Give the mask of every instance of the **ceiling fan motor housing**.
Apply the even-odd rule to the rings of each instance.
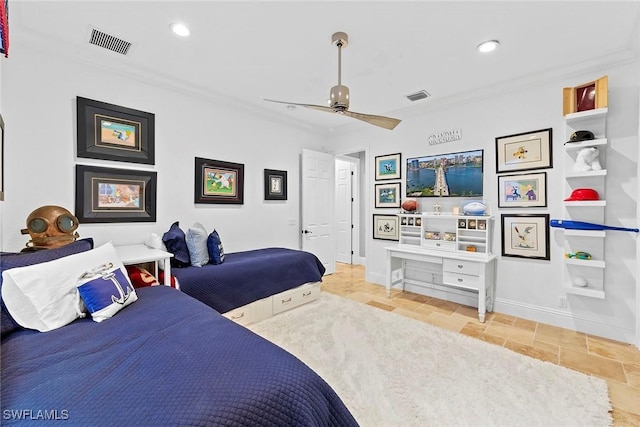
[[[348,109],[349,105],[349,88],[343,85],[336,85],[331,88],[330,95],[330,107],[340,110],[344,110]]]

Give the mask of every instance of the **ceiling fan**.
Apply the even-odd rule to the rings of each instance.
[[[348,35],[343,32],[337,32],[332,35],[332,43],[338,47],[338,84],[331,88],[330,95],[329,106],[288,102],[262,98],[266,101],[304,107],[321,111],[337,113],[363,121],[373,125],[392,130],[401,122],[401,120],[389,117],[353,112],[348,110],[349,106],[349,88],[341,84],[341,50],[348,45]]]

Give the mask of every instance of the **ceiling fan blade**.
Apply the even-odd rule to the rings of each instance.
[[[279,103],[289,105],[299,106],[318,110],[323,111],[332,112],[336,112],[334,108],[326,106],[317,105],[311,104],[296,103],[292,102],[282,101],[263,98],[263,100],[270,102]]]
[[[343,111],[342,114],[368,123],[377,126],[390,130],[393,130],[401,121],[401,120],[389,117],[374,115],[358,113],[349,111]]]

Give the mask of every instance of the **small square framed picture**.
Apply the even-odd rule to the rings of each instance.
[[[377,181],[382,180],[401,179],[401,153],[397,153],[395,154],[390,154],[375,157],[375,180]]]
[[[379,184],[375,184],[375,194],[376,198],[375,205],[376,208],[400,208],[400,184],[398,181],[397,183]]]
[[[373,214],[373,239],[399,241],[399,225],[398,216],[394,215]]]
[[[264,200],[287,200],[287,171],[267,169],[264,169]]]

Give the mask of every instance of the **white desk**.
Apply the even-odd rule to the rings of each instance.
[[[480,322],[484,322],[486,311],[493,311],[495,283],[495,254],[466,253],[458,251],[435,250],[417,246],[398,245],[386,247],[388,271],[386,284],[387,296],[390,296],[390,292],[393,285],[400,283],[404,291],[406,261],[411,260],[433,265],[441,271],[443,278],[442,283],[437,285],[446,288],[454,288],[478,294],[478,313]],[[418,285],[426,287],[434,286],[426,279],[418,281]]]
[[[171,286],[171,281],[170,258],[174,256],[172,253],[157,249],[150,248],[143,244],[131,245],[115,246],[118,256],[124,265],[131,265],[152,262],[154,263],[154,277],[158,278],[158,262],[163,261],[164,279],[164,286]]]

